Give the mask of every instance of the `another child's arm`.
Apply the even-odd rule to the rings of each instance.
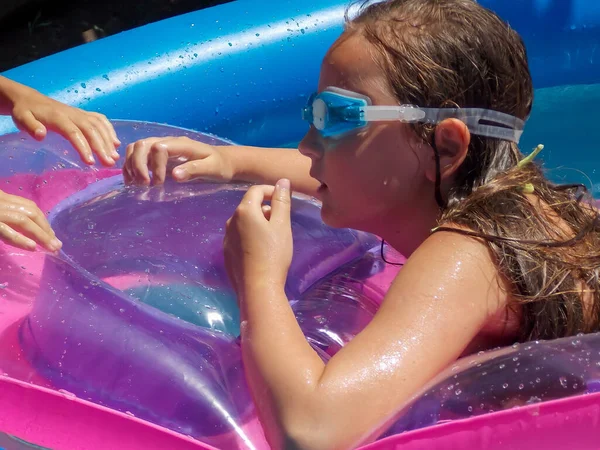
[[[311,164],[310,159],[294,149],[282,149],[236,146],[213,146],[195,141],[185,137],[150,138],[128,145],[126,152],[126,159],[123,170],[125,181],[129,183],[149,184],[151,181],[155,184],[163,183],[168,172],[172,170],[172,177],[178,181],[187,181],[193,179],[199,179],[223,182],[242,181],[257,183],[274,184],[280,178],[289,178],[297,191],[314,196],[319,186],[319,182],[310,176],[309,172]],[[152,180],[149,175],[152,170]]]
[[[0,240],[9,245],[26,250],[34,250],[38,244],[51,251],[55,251],[60,249],[62,244],[56,237],[54,233],[41,210],[36,205],[33,201],[16,196],[8,194],[0,190]]]
[[[379,311],[365,329],[325,364],[305,339],[284,292],[285,281],[292,256],[292,240],[290,218],[290,193],[281,182],[276,186],[255,186],[248,191],[228,224],[224,243],[226,266],[240,303],[242,351],[247,379],[272,448],[327,449],[353,448],[376,437],[393,419],[395,414],[434,377],[456,360],[475,339],[482,329],[495,322],[494,317],[501,317],[508,300],[506,283],[500,279],[488,248],[479,241],[456,233],[440,232],[433,235],[412,255],[390,288]],[[264,202],[270,200],[270,208],[264,208]],[[502,331],[502,320],[498,319],[498,327]]]
[[[91,152],[96,154],[102,163],[107,166],[112,166],[119,157],[116,149],[120,144],[113,127],[106,117],[100,113],[89,112],[63,104],[48,97],[31,88],[0,76],[0,115],[11,115],[17,127],[22,130],[27,132],[36,139],[41,140],[46,136],[48,129],[57,132],[67,139],[79,153],[83,161],[89,164],[95,163]]]

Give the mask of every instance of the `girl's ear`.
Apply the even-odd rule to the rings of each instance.
[[[446,119],[436,126],[435,135],[434,137],[440,160],[440,170],[441,180],[447,179],[453,175],[462,164],[467,154],[470,142],[470,133],[465,123],[457,119]],[[432,151],[431,164],[427,164],[426,176],[429,181],[435,182],[436,177],[435,156]]]

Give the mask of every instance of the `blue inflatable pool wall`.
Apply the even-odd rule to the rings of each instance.
[[[230,3],[165,20],[81,46],[8,71],[6,75],[67,103],[102,112],[111,118],[154,121],[212,133],[244,144],[276,146],[292,144],[300,140],[307,127],[300,119],[299,111],[309,93],[315,89],[321,60],[329,46],[342,31],[345,11],[351,0],[313,0],[306,2],[291,0],[238,0]],[[524,151],[540,142],[546,145],[544,157],[548,167],[564,166],[583,171],[594,180],[597,144],[588,137],[596,123],[600,74],[600,2],[593,0],[481,0],[482,4],[496,11],[522,34],[527,46],[536,91],[536,103],[523,140]],[[0,122],[0,134],[13,130],[11,121],[4,119]],[[571,178],[577,171],[553,172],[550,176]]]

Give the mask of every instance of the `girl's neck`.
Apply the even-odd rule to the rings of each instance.
[[[433,227],[437,226],[440,214],[439,208],[435,205],[429,208],[423,204],[423,207],[416,210],[410,215],[404,214],[395,218],[391,217],[383,221],[381,229],[376,233],[397,251],[407,258],[428,238]]]

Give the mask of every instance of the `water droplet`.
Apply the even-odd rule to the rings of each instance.
[[[228,44],[231,48],[233,44],[230,42],[228,42]]]
[[[473,411],[473,407],[472,406],[468,406],[468,412],[472,412]]]
[[[539,397],[535,396],[533,396],[525,403],[529,404],[538,403],[542,401]]]
[[[456,397],[457,396],[461,394],[462,393],[461,389],[457,389],[455,392]]]
[[[98,92],[102,92],[100,88],[98,88],[94,89]]]
[[[76,395],[68,391],[63,389],[59,389],[58,392],[62,394],[63,394],[63,396],[69,399],[75,399],[76,397]]]
[[[85,89],[86,87],[86,83],[81,83],[80,86]]]
[[[102,74],[102,78],[103,78],[108,81],[109,79],[108,75],[104,74],[103,76]]]
[[[558,378],[561,385],[563,388],[567,388],[567,381],[566,377],[562,376]]]
[[[132,412],[128,411],[125,411],[125,415],[126,414],[132,417],[136,417],[135,416]]]
[[[120,308],[119,311],[120,313],[124,313],[125,311],[125,309],[124,308]]]
[[[522,384],[519,384],[518,389],[520,390],[524,389],[524,384],[520,383]]]
[[[500,364],[499,367],[499,369],[501,369],[505,368],[505,364]]]
[[[502,385],[503,389],[509,388],[508,387],[508,383],[505,383]]]

